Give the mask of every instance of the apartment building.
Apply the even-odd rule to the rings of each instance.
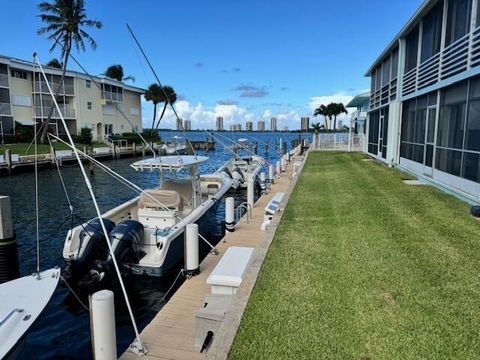
[[[350,113],[350,124],[353,128],[353,132],[356,134],[366,134],[366,124],[367,114],[369,110],[370,100],[370,92],[365,92],[354,97],[346,106],[348,108],[356,108],[356,110]]]
[[[274,117],[272,117],[270,121],[270,131],[277,131],[277,119]]]
[[[184,120],[183,130],[188,131],[192,130],[191,129],[191,120]]]
[[[480,0],[426,0],[399,33],[384,50],[366,73],[371,79],[371,95],[367,126],[368,140],[368,153],[387,163],[405,168],[439,185],[469,197],[478,198],[480,194],[480,6]]]
[[[218,131],[222,131],[224,130],[224,126],[223,117],[219,116],[216,119],[216,130]]]
[[[262,132],[266,131],[265,130],[265,121],[258,121],[257,124],[257,131]]]
[[[249,121],[247,121],[246,124],[245,128],[247,132],[248,131],[253,131],[253,122]]]
[[[45,68],[46,76],[48,81],[54,92],[60,85],[59,99],[58,99],[60,110],[66,121],[69,131],[73,134],[78,134],[83,127],[91,127],[94,140],[103,141],[106,136],[113,133],[131,132],[134,128],[142,131],[141,96],[145,90],[140,88],[131,86],[108,78],[98,77],[91,78],[81,73],[73,71],[67,71],[63,83],[59,85],[61,77],[61,69]],[[15,134],[15,129],[17,125],[32,126],[36,120],[38,124],[48,117],[52,105],[52,101],[46,81],[38,71],[34,72],[33,66],[31,62],[0,55],[0,134],[7,137]],[[66,134],[56,108],[52,114],[49,130],[60,136]]]
[[[301,130],[304,131],[309,131],[309,117],[301,117]]]

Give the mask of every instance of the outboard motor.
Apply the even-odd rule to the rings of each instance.
[[[63,272],[63,276],[69,283],[76,284],[86,274],[93,264],[96,259],[105,259],[108,253],[108,248],[102,228],[100,220],[97,218],[88,222],[80,233],[79,237],[80,243],[78,252],[76,257],[69,260],[67,260],[67,264]],[[107,219],[103,219],[107,232],[109,233],[115,228],[115,223]]]
[[[140,252],[140,244],[144,235],[144,227],[140,222],[133,220],[122,220],[110,233],[110,239],[113,252],[118,264],[121,264],[138,260],[137,258]],[[109,253],[105,261],[97,261],[90,273],[94,281],[101,281],[106,277],[114,273],[113,259]]]
[[[232,172],[232,179],[239,184],[243,184],[245,181],[242,171],[237,167],[235,167]]]

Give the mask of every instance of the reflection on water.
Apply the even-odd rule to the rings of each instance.
[[[22,349],[22,358],[48,359],[57,358],[86,359],[91,357],[91,352],[89,315],[67,289],[60,286],[42,316],[29,333]],[[39,171],[40,208],[41,269],[63,265],[62,250],[66,232],[70,227],[70,210],[57,172],[54,168]],[[33,173],[26,173],[0,179],[0,195],[9,195],[12,199],[12,211],[16,235],[19,246],[20,271],[23,276],[35,271],[35,216],[34,183]],[[147,325],[163,305],[160,300],[178,273],[179,268],[161,278],[155,278],[132,276],[126,280],[127,289],[137,322],[140,329]],[[117,206],[137,195],[97,168],[90,178],[102,212]],[[61,170],[75,213],[79,218],[86,220],[95,216],[95,212],[79,168],[75,166],[64,166]],[[282,140],[288,143],[300,135],[292,134],[251,133],[251,135],[226,133],[221,133],[220,141],[229,145],[231,140],[248,137],[258,141],[259,148],[258,153],[274,163],[282,155],[277,144]],[[137,172],[129,166],[134,160],[129,158],[113,161],[107,161],[105,164],[142,188],[149,188],[158,185],[158,172]],[[116,296],[117,336],[119,354],[127,348],[134,338],[134,334],[121,293],[113,283],[112,286]],[[232,156],[230,152],[218,141],[215,152],[198,152],[199,155],[209,156],[211,160],[201,165],[201,173],[213,172]],[[211,219],[213,227],[224,220],[224,200],[219,207],[216,219]],[[99,289],[77,289],[78,294],[84,303],[88,304],[88,295]],[[204,139],[206,134],[193,132],[186,135],[193,140]],[[240,202],[245,200],[244,191],[233,195]],[[163,140],[182,133],[170,132],[162,135]],[[268,142],[268,154],[264,151]]]

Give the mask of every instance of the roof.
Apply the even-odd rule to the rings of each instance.
[[[365,74],[366,77],[371,76],[371,74],[379,62],[383,61],[383,60],[398,44],[399,39],[406,35],[415,27],[422,16],[428,11],[436,4],[438,0],[425,0],[422,4],[403,27],[400,31],[390,43],[383,51],[373,63],[370,67]]]
[[[32,71],[34,64],[32,61],[28,61],[0,54],[0,63],[8,64],[11,67],[27,71]],[[124,88],[124,89],[142,94],[145,93],[146,89],[125,84],[125,83],[107,77],[91,75],[92,78],[99,82]],[[66,76],[67,76],[89,80],[90,76],[84,73],[73,70],[66,70]],[[54,68],[43,65],[45,72],[50,74],[61,75],[63,70]]]
[[[346,106],[347,108],[352,107],[362,107],[364,104],[369,102],[370,98],[370,92],[365,92],[354,97]]]
[[[209,160],[209,158],[204,156],[198,156],[190,155],[178,156],[175,155],[171,156],[163,156],[141,160],[136,162],[131,165],[135,170],[154,169],[166,170],[173,169],[179,169],[183,167],[189,167],[198,165],[204,162]]]

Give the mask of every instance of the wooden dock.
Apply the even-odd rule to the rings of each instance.
[[[273,184],[269,193],[260,197],[253,208],[252,219],[247,223],[244,218],[238,223],[234,232],[228,233],[217,245],[218,255],[209,254],[200,265],[201,274],[185,281],[151,322],[141,331],[141,338],[149,353],[141,359],[205,359],[206,355],[200,353],[195,346],[195,315],[197,310],[204,306],[205,297],[211,293],[210,285],[207,285],[206,280],[228,248],[232,246],[244,246],[257,248],[266,233],[259,228],[263,222],[266,205],[277,192],[286,192],[291,180],[294,158],[287,167],[287,171]],[[127,350],[120,358],[126,360],[137,360],[139,356]]]

